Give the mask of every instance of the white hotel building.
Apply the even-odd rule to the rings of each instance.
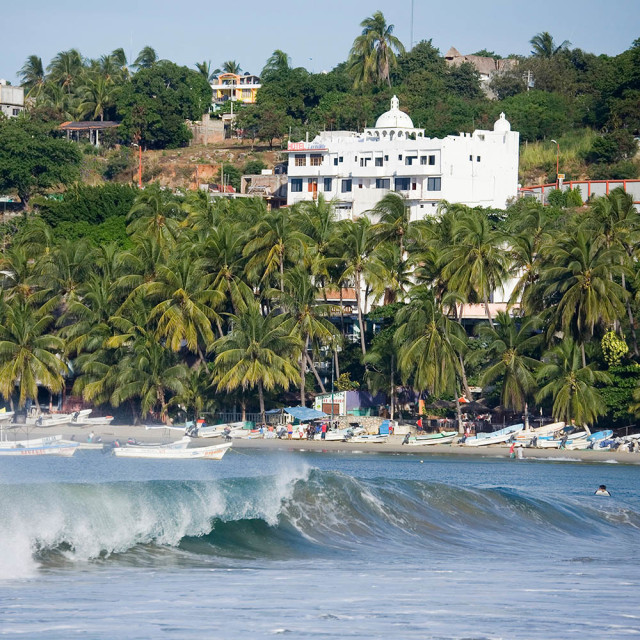
[[[502,113],[491,131],[481,130],[440,139],[425,137],[424,130],[415,128],[410,117],[399,109],[399,100],[394,96],[391,102],[391,109],[379,117],[374,128],[368,128],[362,133],[344,131],[322,132],[311,142],[288,143],[288,206],[300,201],[316,199],[321,192],[327,200],[335,200],[339,218],[355,218],[372,208],[389,191],[397,192],[406,198],[411,210],[411,220],[417,220],[436,212],[437,206],[441,200],[475,206],[504,208],[508,199],[516,196],[518,187],[519,133],[512,131],[510,124]]]

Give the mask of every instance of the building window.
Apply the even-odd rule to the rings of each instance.
[[[390,189],[390,180],[389,178],[383,179],[377,178],[376,181],[376,189]]]
[[[401,161],[402,161],[403,157],[403,155],[401,154],[399,155],[398,156],[398,160]]]
[[[334,158],[333,162],[334,166],[337,166],[338,164],[338,158],[336,158],[338,157]]]
[[[332,190],[332,178],[324,178],[323,184],[323,188],[325,192],[328,192]]]
[[[358,185],[358,186],[361,190],[363,187],[363,180],[359,180]]]
[[[344,179],[346,180],[342,180],[341,187],[341,191],[342,193],[351,192],[352,190],[352,180],[350,179]]]
[[[18,116],[20,113],[20,109],[16,108],[13,108],[12,112],[13,114],[13,116]]]
[[[427,190],[430,191],[441,191],[441,178],[439,177],[431,177],[427,179]]]
[[[302,182],[303,184],[302,178],[292,178],[290,182],[291,190],[293,192],[302,192]]]
[[[382,167],[383,165],[383,158],[381,157],[377,158],[375,158],[375,166],[378,167]]]
[[[317,190],[318,183],[317,179],[313,178],[309,178],[307,181],[308,185],[308,191],[316,194]]]
[[[418,183],[414,182],[412,184],[412,190],[417,190],[417,184]]]
[[[395,190],[398,191],[402,191],[409,190],[410,188],[410,178],[395,178]]]
[[[343,161],[343,157],[339,157],[339,162],[342,163]]]
[[[370,160],[370,158],[361,158],[360,161],[360,166],[363,167],[367,167]]]
[[[434,155],[429,155],[428,159],[428,163],[430,166],[434,166],[436,162],[436,156]]]
[[[471,155],[469,155],[469,161],[473,161],[473,156]]]
[[[306,166],[306,155],[304,154],[296,154],[295,157],[295,166]]]
[[[420,164],[422,165],[426,165],[427,163],[427,156],[421,156],[420,159]]]
[[[412,157],[408,156],[405,159],[405,164],[411,166],[409,165],[413,165],[413,163],[416,159],[417,161],[417,156]]]
[[[310,165],[313,166],[321,166],[322,164],[322,155],[320,154],[311,154],[310,157]]]
[[[476,159],[477,162],[480,162],[481,160],[481,156],[477,156]]]

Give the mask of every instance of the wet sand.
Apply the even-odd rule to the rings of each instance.
[[[411,446],[402,444],[403,435],[392,436],[384,443],[359,443],[313,440],[291,440],[274,438],[264,439],[233,439],[233,448],[238,450],[249,449],[256,449],[288,451],[318,451],[332,453],[344,452],[355,453],[384,453],[413,455],[421,457],[438,456],[451,456],[462,457],[473,456],[489,458],[509,458],[510,445],[499,445],[480,447],[467,447],[459,445],[431,445]],[[44,437],[50,435],[62,434],[65,439],[73,438],[80,442],[86,442],[91,431],[105,443],[110,443],[117,439],[124,444],[128,438],[134,438],[138,441],[148,443],[155,442],[164,443],[180,439],[183,435],[180,430],[163,428],[147,429],[143,426],[123,425],[93,426],[80,426],[62,425],[50,427],[41,427],[18,425],[13,425],[4,429],[4,437],[9,440],[19,440]],[[612,461],[630,464],[640,464],[640,452],[629,453],[612,451],[569,450],[523,448],[523,459],[582,461],[598,463]],[[208,446],[221,442],[221,438],[201,438],[193,441],[190,446]]]

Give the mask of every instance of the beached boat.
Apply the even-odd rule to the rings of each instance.
[[[600,442],[610,438],[613,434],[612,430],[606,430],[593,433],[585,438],[574,441],[570,444],[565,445],[565,449],[572,450],[587,450],[585,449],[603,450],[603,448],[599,446]]]
[[[529,446],[535,437],[537,439],[544,437],[551,437],[565,427],[565,422],[556,422],[531,429],[521,431],[517,434],[515,439],[516,443],[525,446]]]
[[[326,431],[324,441],[353,441],[353,438],[358,436],[365,435],[366,433],[365,429],[361,427],[349,427],[341,429]],[[321,432],[314,435],[314,440],[323,440]]]
[[[48,436],[44,437],[24,440],[11,440],[7,439],[6,432],[2,431],[0,438],[0,446],[7,448],[12,447],[34,447],[53,444],[56,443],[61,442],[63,437],[61,434]]]
[[[48,444],[39,444],[24,446],[25,445],[12,446],[7,442],[0,443],[0,456],[23,456],[46,455],[53,455],[67,457],[73,456],[78,447],[78,443],[65,441],[58,441]]]
[[[238,430],[242,430],[245,424],[242,420],[238,422],[220,424],[201,427],[198,428],[197,437],[207,438],[222,437],[225,435],[225,429],[227,429],[231,432],[235,432]]]
[[[16,412],[12,411],[3,411],[1,412],[0,413],[0,422],[9,421],[12,419]]]
[[[113,454],[118,457],[137,458],[168,459],[201,459],[220,460],[232,445],[231,443],[222,443],[213,446],[190,448],[175,448],[164,446],[149,447],[131,446],[113,449]]]
[[[409,438],[407,445],[412,446],[418,446],[451,444],[460,434],[454,431],[455,432],[443,432],[435,434],[427,434]]]
[[[84,410],[72,414],[71,425],[78,426],[101,426],[110,425],[114,418],[113,416],[104,416],[88,417],[93,410],[90,409]]]
[[[179,440],[167,443],[143,443],[137,442],[127,443],[126,448],[161,448],[182,449],[186,449],[192,440],[189,436],[185,436]]]
[[[372,435],[362,434],[353,437],[349,439],[349,442],[358,443],[382,443],[386,442],[388,438],[388,434],[374,434]]]
[[[500,430],[494,432],[480,433],[473,437],[466,439],[463,444],[466,446],[487,446],[497,444],[501,444],[508,441],[512,436],[515,439],[517,433],[521,431],[524,427],[524,425],[520,423],[520,424],[511,425]]]
[[[536,445],[537,448],[565,448],[570,444],[587,438],[590,433],[586,431],[576,432],[577,433],[567,434],[562,437],[554,437],[550,436],[538,438]]]
[[[32,416],[26,418],[26,425],[32,426],[43,427],[57,426],[71,423],[72,414],[53,414],[48,416],[42,415],[36,417]]]

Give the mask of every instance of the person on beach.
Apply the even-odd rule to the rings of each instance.
[[[94,435],[93,431],[91,431],[87,438],[87,442],[89,443],[93,442]]]
[[[417,424],[418,432],[423,431],[423,422],[422,417],[419,417],[419,418],[416,424]]]
[[[598,489],[596,490],[594,495],[610,497],[611,495],[609,491],[607,490],[606,485],[600,485]]]
[[[322,433],[321,438],[323,441],[326,437],[327,429],[327,425],[328,424],[324,423],[322,425]]]
[[[293,425],[292,423],[288,423],[287,428],[288,439],[292,439],[293,433]]]
[[[512,442],[510,449],[510,458],[515,458],[515,442]]]

